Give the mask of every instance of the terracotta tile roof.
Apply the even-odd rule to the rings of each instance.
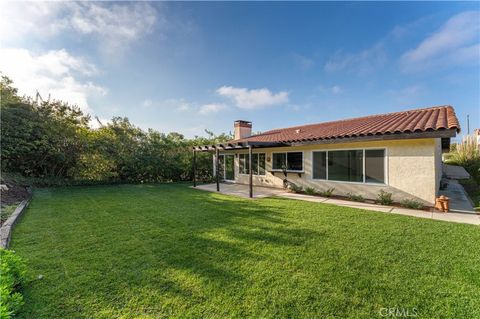
[[[452,106],[437,106],[434,107],[361,117],[336,121],[277,129],[272,130],[234,141],[235,142],[274,142],[285,143],[311,141],[317,140],[356,137],[397,133],[429,132],[450,129],[455,129],[458,133],[460,130],[460,126],[454,110]]]

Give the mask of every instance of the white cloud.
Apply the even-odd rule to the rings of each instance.
[[[465,64],[480,61],[480,45],[479,41],[480,25],[480,11],[468,11],[456,15],[449,19],[441,28],[425,39],[414,49],[408,51],[401,56],[401,63],[404,71],[409,71],[422,70],[429,67],[442,65]]]
[[[147,108],[152,106],[153,103],[152,100],[148,99],[145,99],[142,104],[143,106]]]
[[[227,108],[226,105],[222,104],[218,104],[212,103],[211,104],[207,104],[200,106],[199,111],[199,113],[203,115],[211,113],[215,113],[226,109]]]
[[[72,104],[76,104],[83,110],[87,112],[91,111],[88,104],[88,97],[96,95],[105,95],[107,90],[83,78],[91,76],[97,72],[95,65],[88,63],[84,59],[70,55],[66,50],[55,50],[42,54],[35,54],[25,49],[7,48],[5,49],[0,49],[0,71],[14,81],[14,86],[18,88],[20,94],[24,94],[28,96],[34,96],[37,90],[45,100],[50,94],[52,99],[63,100]]]
[[[65,35],[76,34],[94,36],[100,47],[105,53],[118,55],[128,48],[134,41],[151,32],[156,23],[163,20],[158,18],[156,9],[150,4],[145,2],[129,3],[67,2],[18,2],[0,1],[0,41],[4,45],[17,46],[17,41],[32,36],[41,40],[61,34]]]
[[[315,62],[311,59],[299,54],[293,54],[293,59],[296,66],[300,69],[304,71],[312,68],[315,64]]]
[[[236,88],[229,86],[223,86],[216,90],[219,95],[227,97],[233,99],[235,102],[237,107],[244,109],[254,109],[268,106],[284,104],[288,103],[289,99],[288,96],[288,92],[281,91],[277,93],[273,93],[269,90],[265,88],[260,89],[256,89]]]
[[[336,85],[332,87],[331,88],[331,92],[336,95],[337,94],[339,94],[343,92],[343,90],[340,86]]]
[[[175,99],[171,98],[173,99],[167,99],[163,101],[162,105],[171,109],[173,109],[177,111],[187,111],[192,109],[192,105],[184,99],[183,98]]]
[[[345,53],[341,51],[337,51],[329,60],[325,65],[324,68],[327,72],[334,72],[346,70],[347,71],[352,71],[358,74],[368,74],[383,66],[387,60],[387,57],[383,43],[379,43],[369,48],[357,53]]]

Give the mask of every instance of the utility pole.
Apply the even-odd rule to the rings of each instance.
[[[467,131],[468,135],[470,135],[470,131],[469,120],[469,116],[467,113]]]

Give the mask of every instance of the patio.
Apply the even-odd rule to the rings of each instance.
[[[255,186],[253,189],[253,198],[263,198],[275,196],[291,199],[321,203],[380,212],[398,214],[422,218],[439,220],[451,222],[472,224],[476,225],[480,225],[480,215],[476,214],[470,214],[450,212],[446,213],[440,212],[433,212],[392,206],[388,206],[359,202],[301,194],[287,192],[283,189]],[[249,198],[249,185],[229,183],[220,183],[218,192],[222,194],[235,196],[245,198]],[[192,188],[198,189],[211,192],[217,192],[217,183],[198,185]]]

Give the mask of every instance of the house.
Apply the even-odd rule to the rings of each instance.
[[[217,178],[217,191],[220,180],[250,185],[250,196],[253,196],[253,186],[284,187],[285,181],[304,187],[313,187],[320,191],[334,188],[334,194],[343,195],[351,194],[360,195],[368,199],[375,199],[380,190],[392,193],[394,200],[413,199],[428,205],[433,205],[438,194],[442,172],[441,154],[443,149],[448,151],[450,139],[460,132],[460,126],[452,106],[437,106],[433,107],[313,124],[271,130],[263,133],[252,135],[252,123],[247,121],[234,121],[234,140],[222,144],[194,147],[194,154],[199,151],[215,151],[214,166]]]

